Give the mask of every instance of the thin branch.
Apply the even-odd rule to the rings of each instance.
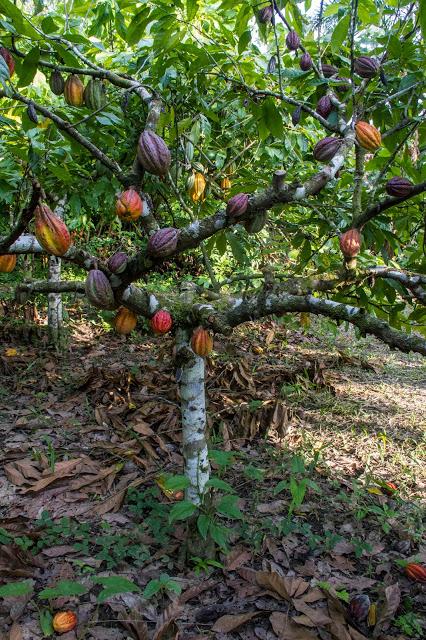
[[[6,252],[26,229],[28,223],[33,216],[42,194],[42,189],[38,182],[33,181],[32,193],[30,201],[26,207],[24,208],[18,221],[8,236],[4,238],[0,238],[0,253]]]
[[[384,211],[408,200],[425,191],[426,191],[426,181],[425,181],[414,186],[408,195],[399,198],[391,197],[376,203],[369,207],[354,221],[353,225],[359,228],[363,227],[367,222],[381,214]]]

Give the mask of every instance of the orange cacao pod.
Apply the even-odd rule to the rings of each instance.
[[[340,235],[339,242],[340,248],[345,258],[353,258],[357,256],[360,251],[362,237],[357,229],[351,229]]]
[[[210,333],[202,327],[199,327],[194,330],[191,340],[191,345],[193,352],[202,357],[208,356],[211,352],[213,348],[213,339]]]
[[[153,331],[157,335],[162,335],[167,333],[171,329],[173,322],[172,317],[168,311],[164,310],[159,310],[152,317],[150,321],[150,325]]]
[[[114,326],[117,332],[124,335],[131,333],[135,329],[137,322],[137,317],[135,313],[125,307],[120,307],[115,317],[114,322]]]
[[[17,260],[17,256],[14,254],[7,254],[5,255],[0,255],[0,273],[9,273],[13,271],[16,265]]]
[[[194,202],[201,200],[200,199],[204,200],[205,198],[204,194],[206,185],[206,181],[204,176],[201,172],[196,172],[194,178],[194,182],[189,190],[189,194],[191,198]]]
[[[68,104],[72,106],[79,107],[83,105],[84,101],[84,86],[82,82],[78,76],[72,73],[65,82],[64,89],[64,94],[65,100]]]
[[[426,582],[426,567],[417,563],[410,563],[406,565],[405,570],[406,575],[411,579],[420,582]]]
[[[41,204],[36,207],[35,214],[35,236],[42,247],[49,253],[56,256],[63,256],[72,244],[70,234],[64,222],[59,217],[55,215],[47,205]]]
[[[358,121],[355,126],[356,137],[361,147],[369,151],[374,151],[378,149],[381,145],[381,135],[379,131],[372,125],[366,122],[362,121]]]
[[[69,610],[56,613],[52,621],[53,627],[56,632],[61,634],[70,631],[74,629],[77,623],[77,615],[72,611]]]
[[[142,213],[143,209],[143,202],[137,191],[131,187],[120,194],[116,203],[116,213],[121,220],[126,221],[133,221],[138,219]]]
[[[392,482],[388,481],[384,481],[380,483],[380,487],[383,493],[390,496],[397,492],[398,488],[396,484]]]

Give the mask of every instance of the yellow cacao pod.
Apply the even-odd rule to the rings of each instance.
[[[192,186],[189,190],[189,194],[191,198],[194,202],[205,199],[204,194],[206,186],[206,181],[204,176],[202,173],[196,172],[194,178],[194,182]]]

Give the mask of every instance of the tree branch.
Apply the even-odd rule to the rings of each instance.
[[[352,226],[359,228],[362,228],[367,222],[381,214],[384,211],[390,208],[408,200],[425,191],[426,191],[426,181],[425,181],[414,186],[409,194],[405,196],[397,198],[395,197],[391,197],[381,201],[367,208],[354,222]]]
[[[7,251],[25,230],[28,223],[33,217],[35,209],[39,202],[42,192],[40,184],[34,180],[33,183],[31,199],[27,206],[24,208],[18,221],[15,226],[9,234],[9,235],[4,238],[0,238],[0,254]]]

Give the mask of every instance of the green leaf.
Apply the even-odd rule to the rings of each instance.
[[[37,71],[37,67],[40,57],[40,51],[38,47],[33,47],[30,51],[26,56],[21,65],[19,73],[19,86],[23,87],[27,86],[31,84]]]
[[[223,497],[218,504],[216,508],[217,512],[218,512],[227,517],[233,519],[242,519],[243,515],[239,508],[237,504],[238,496],[234,495],[229,495]]]
[[[18,34],[27,36],[33,40],[39,40],[40,36],[34,28],[28,22],[24,20],[22,10],[16,6],[9,0],[0,0],[0,13],[10,19]]]
[[[143,591],[143,597],[147,599],[151,598],[154,595],[160,591],[162,587],[163,586],[161,581],[157,579],[153,579],[155,580],[150,580]]]
[[[26,595],[33,592],[33,587],[30,581],[21,581],[23,582],[8,583],[0,587],[0,597],[13,597]]]
[[[240,36],[238,46],[238,53],[241,55],[246,49],[251,40],[251,31],[247,30]]]
[[[54,632],[53,625],[52,620],[53,622],[53,617],[49,609],[41,609],[39,612],[39,621],[40,627],[45,637],[46,636],[51,636]]]
[[[276,495],[282,491],[288,489],[288,483],[286,480],[282,480],[274,487],[273,492],[273,494]]]
[[[164,483],[164,488],[171,491],[174,491],[186,489],[190,484],[189,480],[186,476],[180,475],[176,475],[168,478]]]
[[[331,47],[334,51],[339,51],[342,45],[348,34],[349,25],[350,19],[350,15],[345,15],[337,24],[330,39]]]
[[[189,22],[193,20],[197,13],[198,9],[198,0],[186,0],[186,5],[187,19]]]
[[[93,579],[96,584],[100,584],[104,587],[97,597],[97,601],[101,603],[112,596],[120,593],[139,592],[140,590],[139,586],[126,578],[119,576],[111,576],[107,577],[99,576]]]
[[[211,523],[209,531],[212,538],[221,549],[226,550],[227,548],[227,543],[230,534],[230,530],[226,527],[222,525],[218,524]]]
[[[269,98],[263,102],[262,111],[263,119],[266,126],[273,135],[278,138],[283,138],[283,125],[282,118],[281,114],[277,108],[272,98]]]
[[[419,0],[419,12],[418,10],[419,22],[424,42],[426,43],[426,0]]]
[[[169,517],[169,523],[172,523],[178,520],[184,520],[189,518],[196,511],[197,507],[192,503],[186,500],[183,500],[178,503],[174,504],[170,512]]]
[[[231,485],[227,482],[219,478],[213,477],[207,481],[206,486],[206,487],[210,487],[218,489],[225,491],[229,493],[235,493],[235,491]]]
[[[78,596],[87,593],[88,589],[83,585],[79,583],[72,581],[65,580],[58,582],[56,586],[52,588],[47,588],[41,591],[37,596],[42,599],[47,599],[59,597],[64,596]]]
[[[203,539],[206,540],[210,525],[211,525],[211,518],[204,514],[200,514],[198,518],[197,519],[197,527],[200,534]]]

